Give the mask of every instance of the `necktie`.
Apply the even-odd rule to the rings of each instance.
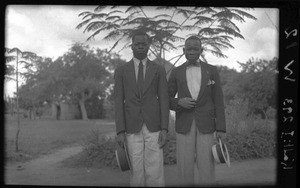
[[[142,96],[143,88],[144,81],[143,70],[143,64],[140,60],[138,72],[138,81],[137,79],[138,89],[139,94],[140,98]]]

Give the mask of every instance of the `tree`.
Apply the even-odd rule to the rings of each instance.
[[[22,72],[19,72],[19,63],[25,65],[25,67],[30,66],[32,61],[37,57],[35,53],[26,51],[22,52],[20,49],[16,48],[10,49],[6,48],[5,50],[6,54],[5,59],[6,59],[6,63],[13,61],[16,63],[16,87],[16,97],[17,115],[17,125],[18,127],[16,135],[15,147],[15,151],[18,152],[19,150],[19,146],[18,142],[19,140],[20,126],[19,107],[19,91],[18,93],[19,85],[19,73],[22,75]],[[12,74],[10,71],[9,74]]]
[[[90,49],[89,46],[78,43],[75,43],[70,49],[67,53],[60,57],[54,62],[53,66],[56,65],[56,69],[52,69],[55,71],[57,70],[55,76],[56,89],[52,92],[53,98],[72,101],[78,103],[81,111],[82,119],[87,120],[88,116],[86,109],[85,102],[93,96],[97,96],[103,98],[107,95],[106,92],[109,92],[111,87],[110,87],[112,80],[112,74],[114,69],[117,64],[124,62],[125,61],[120,61],[119,56],[104,50],[95,49]]]
[[[276,109],[277,89],[277,82],[278,72],[277,67],[278,59],[274,58],[268,61],[259,59],[259,60],[253,58],[249,60],[244,64],[239,62],[237,62],[241,65],[242,69],[240,76],[238,76],[236,80],[238,84],[238,88],[236,91],[236,96],[249,99],[249,108],[251,113],[255,113],[257,111],[261,112],[265,118],[268,118],[266,112],[270,106]]]
[[[188,31],[189,35],[197,35],[201,39],[205,52],[209,52],[218,57],[226,58],[221,49],[234,48],[229,42],[235,37],[244,39],[234,21],[245,22],[245,18],[256,20],[256,18],[247,12],[249,8],[242,9],[221,7],[195,7],[191,8],[187,7],[165,7],[159,6],[155,8],[157,15],[148,14],[145,8],[140,6],[129,6],[123,11],[119,6],[97,6],[93,12],[86,11],[79,14],[83,21],[75,28],[79,29],[85,27],[84,32],[92,32],[87,40],[93,39],[96,35],[109,33],[102,38],[107,41],[115,41],[110,51],[116,48],[119,44],[123,44],[122,50],[130,46],[130,40],[134,31],[138,29],[146,31],[151,36],[152,42],[150,49],[151,52],[158,60],[165,59],[165,51],[174,50],[178,47],[173,44],[176,42],[181,42],[185,39],[179,36]],[[182,54],[167,61],[177,58],[175,64],[184,55]],[[166,13],[161,13],[162,10]],[[205,60],[204,56],[201,57]]]
[[[104,67],[102,67],[98,60],[94,55],[92,51],[88,49],[88,46],[84,46],[78,43],[73,45],[69,51],[56,61],[62,61],[64,65],[63,73],[63,77],[60,78],[64,86],[62,94],[66,96],[71,96],[72,99],[79,102],[82,118],[84,120],[88,119],[86,109],[84,104],[86,100],[92,97],[93,93],[100,95],[103,88],[101,88],[100,82],[105,79],[108,74]]]
[[[242,73],[237,72],[235,69],[231,69],[226,66],[217,66],[219,73],[222,87],[224,95],[224,100],[225,104],[227,104],[231,103],[230,101],[234,99],[236,95],[236,91],[238,90],[238,82],[237,77]]]

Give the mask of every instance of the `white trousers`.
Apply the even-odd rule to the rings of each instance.
[[[156,132],[149,132],[149,131],[144,123],[141,132],[134,134],[127,134],[126,137],[129,156],[131,162],[132,168],[132,172],[130,176],[130,186],[136,186],[140,187],[147,186],[156,187],[161,186],[165,186],[164,174],[163,161],[163,150],[159,148],[158,138],[160,131]]]
[[[176,133],[176,147],[178,179],[180,186],[209,185],[215,185],[215,171],[214,160],[211,149],[214,142],[214,137],[213,133],[205,134],[199,132],[195,124],[195,119],[192,124],[190,132],[186,134],[182,134]],[[195,166],[195,161],[196,163],[196,169]]]

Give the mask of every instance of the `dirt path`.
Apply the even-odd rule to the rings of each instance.
[[[28,185],[57,185],[80,186],[129,186],[129,172],[122,172],[117,169],[106,168],[100,169],[72,168],[62,168],[59,162],[82,151],[82,146],[77,146],[75,147],[67,148],[57,151],[57,152],[23,164],[9,164],[5,166],[5,184]],[[224,165],[216,165],[216,179],[218,185],[274,185],[276,178],[276,159],[261,159],[259,160],[252,160],[232,163],[231,169]],[[165,166],[165,170],[166,186],[172,186],[177,185],[176,180],[176,168],[175,164],[170,166]]]

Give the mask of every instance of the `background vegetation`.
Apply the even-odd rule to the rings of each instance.
[[[114,81],[113,76],[115,68],[125,62],[115,51],[120,44],[122,49],[130,47],[130,38],[134,30],[143,29],[149,34],[153,41],[150,52],[161,66],[170,61],[176,64],[183,54],[179,54],[170,60],[165,60],[165,54],[181,48],[184,40],[183,36],[197,35],[203,43],[204,51],[220,58],[225,58],[224,49],[235,48],[230,44],[234,38],[244,39],[235,22],[245,23],[248,19],[257,19],[249,13],[250,9],[200,7],[191,9],[186,9],[182,7],[156,7],[158,12],[165,11],[171,14],[158,14],[154,16],[148,14],[143,7],[128,7],[121,12],[116,6],[108,7],[97,6],[93,12],[83,12],[79,14],[83,21],[77,25],[77,29],[84,29],[83,32],[92,32],[87,40],[91,40],[101,33],[105,41],[115,41],[111,49],[92,48],[87,45],[75,42],[68,51],[56,59],[41,57],[32,52],[22,51],[17,48],[9,49],[5,47],[6,67],[5,80],[15,80],[17,84],[17,93],[12,97],[5,96],[5,156],[8,162],[32,159],[64,147],[80,144],[84,144],[84,152],[65,161],[65,165],[99,167],[104,165],[116,167],[116,161],[114,156],[115,142],[113,138],[107,140],[102,138],[105,133],[114,132],[114,112],[113,89]],[[230,69],[225,66],[218,66],[221,79],[224,96],[227,127],[226,141],[232,160],[240,160],[276,156],[276,130],[277,96],[278,58],[275,57],[271,60],[256,59],[250,56],[248,62],[239,62],[241,70]],[[165,164],[176,164],[174,121],[170,116],[170,130],[168,136],[168,143],[164,149]],[[60,120],[58,113],[62,103],[73,104],[78,107],[80,120]],[[23,84],[18,85],[18,75],[24,80]],[[14,143],[18,143],[19,139],[20,145],[13,149]],[[205,56],[201,56],[201,60],[205,61]],[[98,119],[109,119],[109,121],[103,121]]]

